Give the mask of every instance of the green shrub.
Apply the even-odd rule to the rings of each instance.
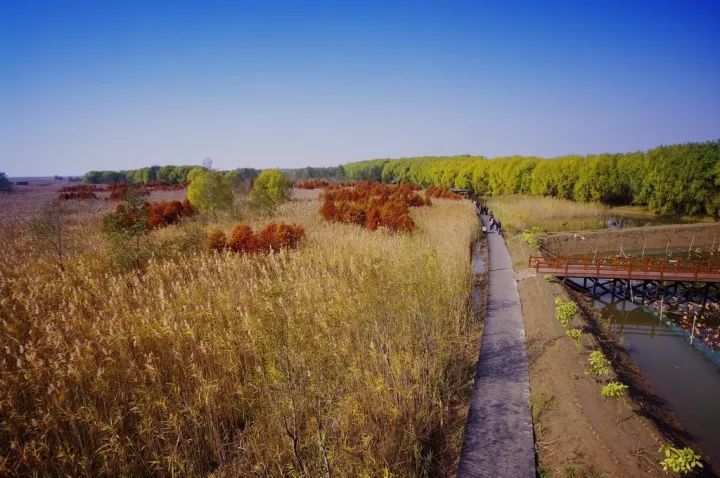
[[[566,335],[571,338],[574,342],[577,348],[579,348],[582,335],[582,330],[578,328],[572,328],[566,331]]]
[[[226,211],[231,209],[234,201],[233,188],[231,181],[222,173],[210,170],[206,170],[201,168],[195,168],[189,174],[190,183],[188,187],[187,194],[188,199],[192,207],[202,212],[209,212],[216,216],[218,211]]]
[[[601,392],[603,399],[611,398],[618,399],[623,397],[628,386],[622,383],[615,381],[613,381],[602,387]]]
[[[693,471],[698,468],[703,468],[700,455],[695,454],[691,448],[687,447],[680,449],[675,448],[669,445],[662,445],[659,450],[661,452],[665,454],[665,459],[660,463],[664,471],[671,471],[676,473],[685,474]]]
[[[602,352],[598,350],[591,352],[589,359],[589,365],[585,372],[586,375],[596,376],[600,376],[610,374],[612,370],[611,364]]]
[[[537,234],[540,234],[548,232],[546,228],[542,226],[535,226],[530,228],[523,231],[522,234],[522,240],[527,244],[533,247],[537,247],[537,237],[536,239]]]
[[[253,209],[265,210],[271,210],[280,203],[287,200],[290,184],[286,177],[280,169],[270,169],[262,171],[255,179],[249,199],[249,203]]]
[[[555,300],[555,317],[560,323],[563,327],[568,327],[577,312],[577,305],[573,301],[567,300],[557,297]]]

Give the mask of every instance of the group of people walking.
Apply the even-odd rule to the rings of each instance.
[[[480,204],[479,201],[475,201],[476,207],[480,215],[489,215],[489,230],[492,231],[494,230],[501,234],[502,227],[501,222],[495,219],[492,212],[489,210],[488,206],[484,204]]]
[[[502,226],[500,221],[495,219],[491,212],[489,212],[489,227],[491,231],[494,230],[498,232],[499,233],[501,233],[501,228]]]

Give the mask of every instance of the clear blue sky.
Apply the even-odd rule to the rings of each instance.
[[[527,2],[439,1],[282,2],[260,1],[68,1],[0,0],[0,170],[14,176],[82,173],[90,169],[124,169],[159,164],[197,164],[209,156],[217,168],[322,166],[378,157],[474,153],[490,156],[513,154],[551,155],[644,149],[661,144],[720,138],[720,1],[561,1]]]

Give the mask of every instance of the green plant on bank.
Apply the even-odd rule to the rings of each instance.
[[[585,372],[586,375],[596,376],[600,376],[610,374],[612,369],[611,364],[602,352],[598,350],[591,352],[589,359],[589,365]]]
[[[555,317],[560,323],[563,327],[568,327],[577,312],[577,305],[572,301],[557,297],[555,300]]]
[[[703,468],[700,455],[696,454],[691,448],[687,447],[681,449],[675,448],[669,445],[664,445],[660,447],[659,451],[665,454],[665,459],[660,462],[660,463],[664,471],[669,471],[681,474],[689,473],[698,468]]]
[[[537,247],[537,234],[547,233],[547,229],[543,226],[534,226],[528,229],[527,229],[522,232],[522,240],[527,244],[533,247]]]
[[[579,328],[572,328],[566,331],[566,335],[571,338],[574,342],[577,349],[578,348],[579,349],[581,344],[582,330]]]
[[[540,440],[543,436],[545,431],[543,420],[544,415],[553,408],[555,401],[555,396],[547,393],[542,393],[535,395],[531,395],[530,400],[530,404],[533,426],[535,431],[536,439]]]
[[[554,278],[554,276],[550,274],[545,274],[544,276],[544,280],[548,281],[552,281]]]
[[[620,382],[613,381],[602,387],[601,392],[603,399],[613,398],[614,399],[619,399],[623,397],[628,386]]]

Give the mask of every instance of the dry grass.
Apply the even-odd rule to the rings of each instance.
[[[122,273],[111,270],[99,231],[99,216],[90,213],[73,219],[73,255],[59,268],[26,238],[24,225],[17,223],[1,232],[6,251],[0,261],[0,475],[196,475],[210,472],[230,476],[418,475],[444,473],[456,458],[461,432],[446,426],[471,381],[477,325],[469,321],[467,302],[470,283],[469,246],[477,231],[477,221],[469,202],[434,201],[434,206],[413,211],[418,230],[411,234],[388,234],[319,220],[317,200],[285,204],[273,220],[299,223],[309,235],[300,249],[267,256],[208,253],[195,248],[194,238],[210,224],[194,222],[154,231],[150,238],[157,253],[142,271]],[[218,225],[228,233],[234,221],[228,220]]]
[[[504,228],[516,232],[537,226],[544,227],[549,231],[559,231],[593,229],[603,228],[605,220],[609,212],[609,208],[599,203],[584,203],[549,197],[537,197],[517,195],[510,196],[497,196],[487,198],[487,203],[493,213],[502,223]]]

